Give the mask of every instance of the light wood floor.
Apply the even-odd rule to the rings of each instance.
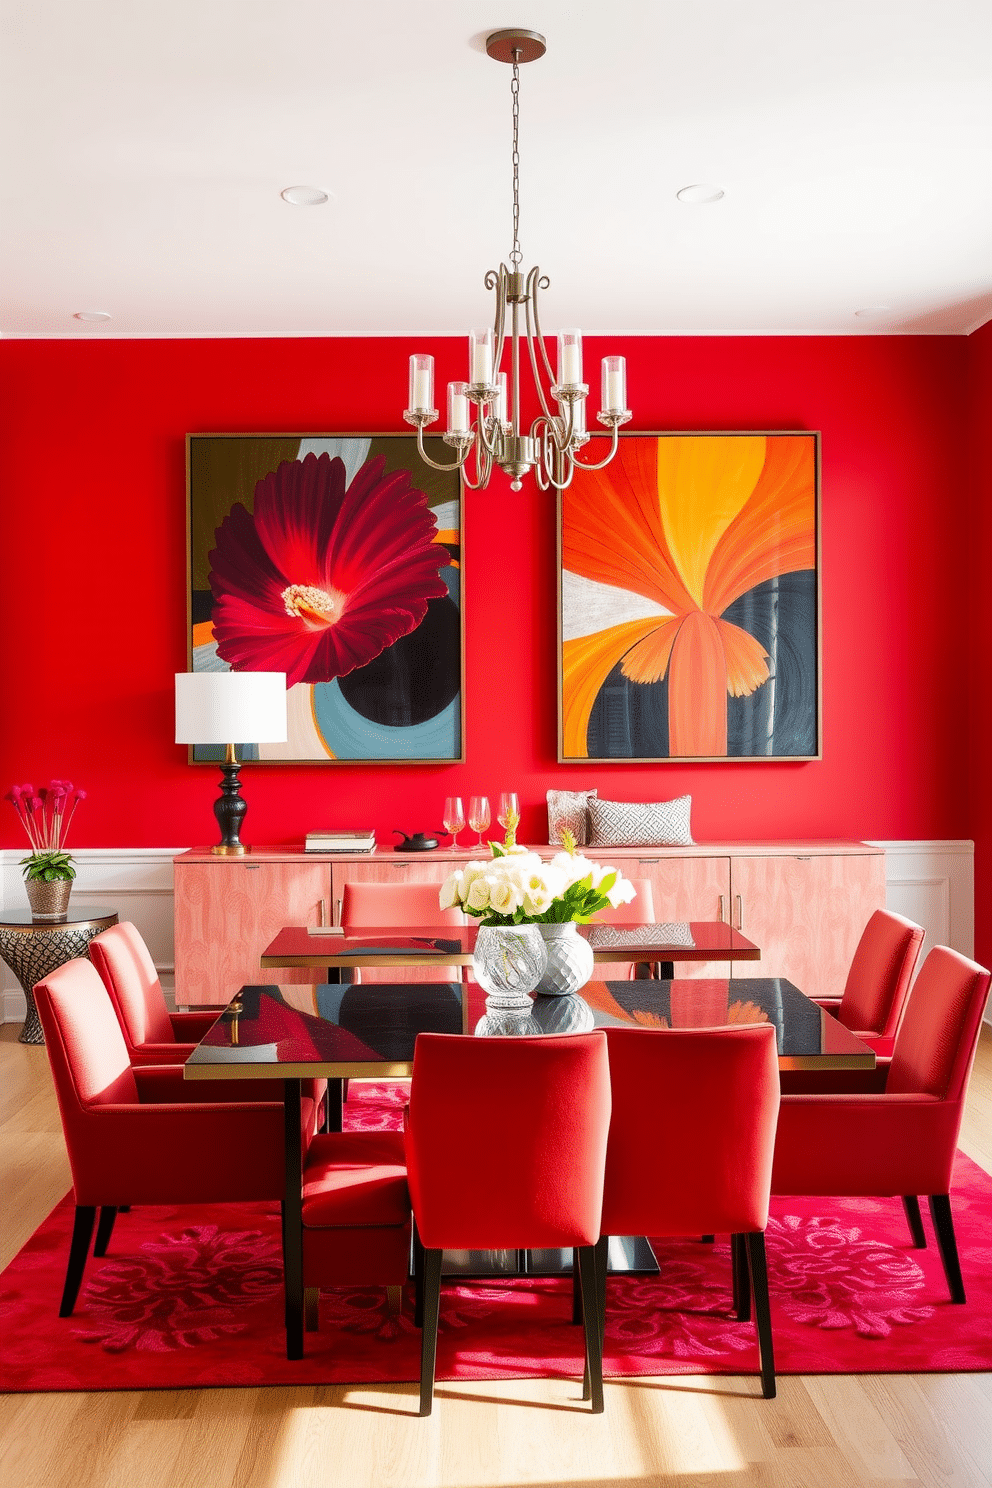
[[[578,1384],[567,1381],[441,1384],[430,1420],[415,1418],[415,1385],[9,1396],[0,1400],[0,1481],[8,1488],[320,1488],[340,1484],[355,1488],[489,1488],[516,1483],[541,1488],[639,1488],[662,1483],[695,1488],[881,1488],[988,1488],[992,1481],[992,1377],[988,1375],[780,1377],[776,1401],[757,1398],[755,1378],[665,1378],[607,1383],[605,1416],[591,1418],[578,1399]],[[3,1197],[2,1265],[8,1261],[70,1185],[45,1051],[16,1044],[17,1026],[0,1027],[0,1169]],[[992,1029],[982,1035],[961,1147],[992,1172]]]

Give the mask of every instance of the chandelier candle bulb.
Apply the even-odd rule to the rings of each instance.
[[[500,424],[507,424],[507,376],[505,372],[499,372],[496,378],[497,393],[493,405],[492,411],[494,419]]]
[[[492,384],[493,361],[493,331],[490,326],[484,329],[471,331],[469,335],[469,360],[471,385],[488,386]]]
[[[434,361],[433,356],[422,354],[415,354],[410,357],[409,408],[415,412],[430,412],[433,408]]]
[[[467,385],[463,382],[450,382],[448,386],[448,433],[454,435],[467,435],[469,431],[469,407],[467,395]]]
[[[621,356],[609,356],[602,359],[602,385],[601,408],[604,413],[623,413],[626,409],[626,377],[625,358]]]
[[[576,446],[581,446],[588,442],[590,437],[587,432],[586,425],[585,398],[574,401],[571,406],[572,422],[572,435]],[[567,419],[567,411],[563,408],[563,413]]]
[[[564,330],[559,332],[558,361],[558,383],[563,386],[574,386],[582,383],[582,354],[581,333],[577,330]]]

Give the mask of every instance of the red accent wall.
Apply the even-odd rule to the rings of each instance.
[[[992,650],[992,608],[989,601],[990,573],[992,566],[992,464],[989,457],[989,442],[992,429],[992,320],[969,338],[969,404],[971,520],[969,526],[970,591],[972,600],[967,647],[971,664],[969,688],[971,758],[968,836],[975,840],[975,956],[982,966],[992,966],[992,800],[990,753],[992,734],[992,689],[989,685],[989,655]]]
[[[608,347],[625,351],[637,429],[818,429],[822,431],[823,760],[804,764],[559,766],[556,757],[555,506],[531,481],[515,495],[504,480],[466,499],[467,759],[465,765],[245,767],[246,841],[290,841],[314,826],[373,825],[388,844],[391,828],[438,828],[444,795],[519,790],[525,839],[545,838],[544,792],[549,785],[591,787],[618,799],[660,799],[691,791],[697,838],[823,837],[936,838],[989,834],[988,795],[980,817],[970,815],[965,748],[975,657],[969,654],[967,580],[969,375],[989,387],[992,365],[988,330],[971,346],[966,338],[631,338]],[[0,591],[6,722],[0,733],[0,786],[61,775],[87,787],[70,845],[176,846],[214,841],[215,769],[189,766],[173,742],[173,673],[186,665],[184,436],[189,431],[399,431],[410,343],[399,340],[311,340],[9,341],[0,345],[3,576]],[[437,356],[439,383],[461,372],[463,342],[418,343]],[[0,844],[21,846],[13,811],[3,807]],[[607,347],[590,343],[590,365]]]

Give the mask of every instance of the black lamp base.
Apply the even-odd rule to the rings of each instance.
[[[214,812],[221,830],[221,841],[211,849],[213,853],[219,855],[242,855],[251,850],[240,841],[239,831],[248,807],[241,795],[240,764],[236,759],[228,759],[221,766],[223,778],[220,787],[220,794],[214,804]]]

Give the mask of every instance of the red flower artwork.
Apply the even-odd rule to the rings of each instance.
[[[310,453],[301,461],[285,461],[256,484],[253,515],[238,502],[217,529],[209,579],[214,598],[213,627],[219,657],[236,670],[284,670],[288,684],[326,682],[364,665],[421,624],[430,600],[448,593],[438,570],[449,560],[446,548],[435,541],[436,523],[423,492],[412,486],[409,471],[384,472],[385,456],[368,461],[347,486],[343,460]]]

